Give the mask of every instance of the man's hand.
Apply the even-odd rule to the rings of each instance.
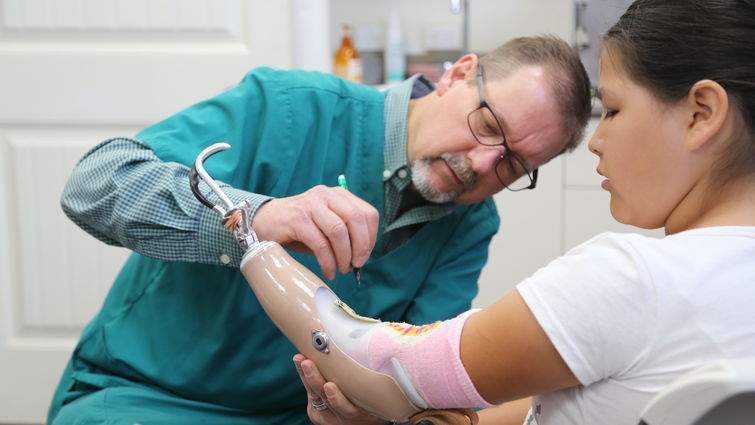
[[[318,185],[303,193],[292,197],[274,199],[263,204],[256,212],[253,219],[252,226],[260,240],[271,240],[293,250],[315,255],[326,279],[334,279],[336,269],[342,273],[346,273],[353,267],[360,267],[367,261],[376,242],[379,216],[377,209],[343,188]]]
[[[301,354],[297,354],[293,358],[294,363],[301,380],[307,391],[307,412],[310,419],[315,425],[385,425],[390,423],[371,414],[350,402],[334,383],[325,381],[314,363]],[[313,406],[323,406],[320,411]]]

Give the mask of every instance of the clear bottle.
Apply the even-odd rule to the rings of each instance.
[[[345,24],[342,27],[343,34],[341,44],[334,57],[334,73],[342,78],[359,83],[362,83],[362,63],[359,54],[353,45],[350,25]]]

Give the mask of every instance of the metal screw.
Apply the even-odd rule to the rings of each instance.
[[[329,338],[327,334],[323,332],[313,328],[312,333],[312,341],[314,348],[321,352],[325,354],[329,354]]]

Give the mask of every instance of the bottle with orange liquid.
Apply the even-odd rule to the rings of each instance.
[[[362,83],[362,63],[359,54],[353,45],[352,41],[350,25],[345,24],[342,28],[343,34],[341,44],[334,57],[334,73],[342,78],[359,83]]]

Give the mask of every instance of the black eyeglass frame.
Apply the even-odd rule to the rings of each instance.
[[[485,146],[503,146],[505,150],[500,156],[495,166],[495,173],[501,184],[507,189],[514,192],[525,190],[530,190],[536,187],[538,176],[538,168],[535,168],[531,173],[523,159],[515,152],[511,150],[506,140],[505,132],[499,120],[487,102],[484,95],[484,73],[482,64],[478,64],[478,70],[476,76],[479,95],[479,106],[468,114],[467,121],[470,131],[477,142]],[[502,138],[501,142],[492,144],[483,142],[476,135],[471,122],[471,118],[473,114],[482,108],[486,108],[495,120],[500,132]],[[530,182],[528,186],[516,189],[512,189],[505,183],[498,170],[501,163],[508,155],[521,166]],[[508,165],[512,175],[516,175],[517,171],[511,161],[507,161]]]

